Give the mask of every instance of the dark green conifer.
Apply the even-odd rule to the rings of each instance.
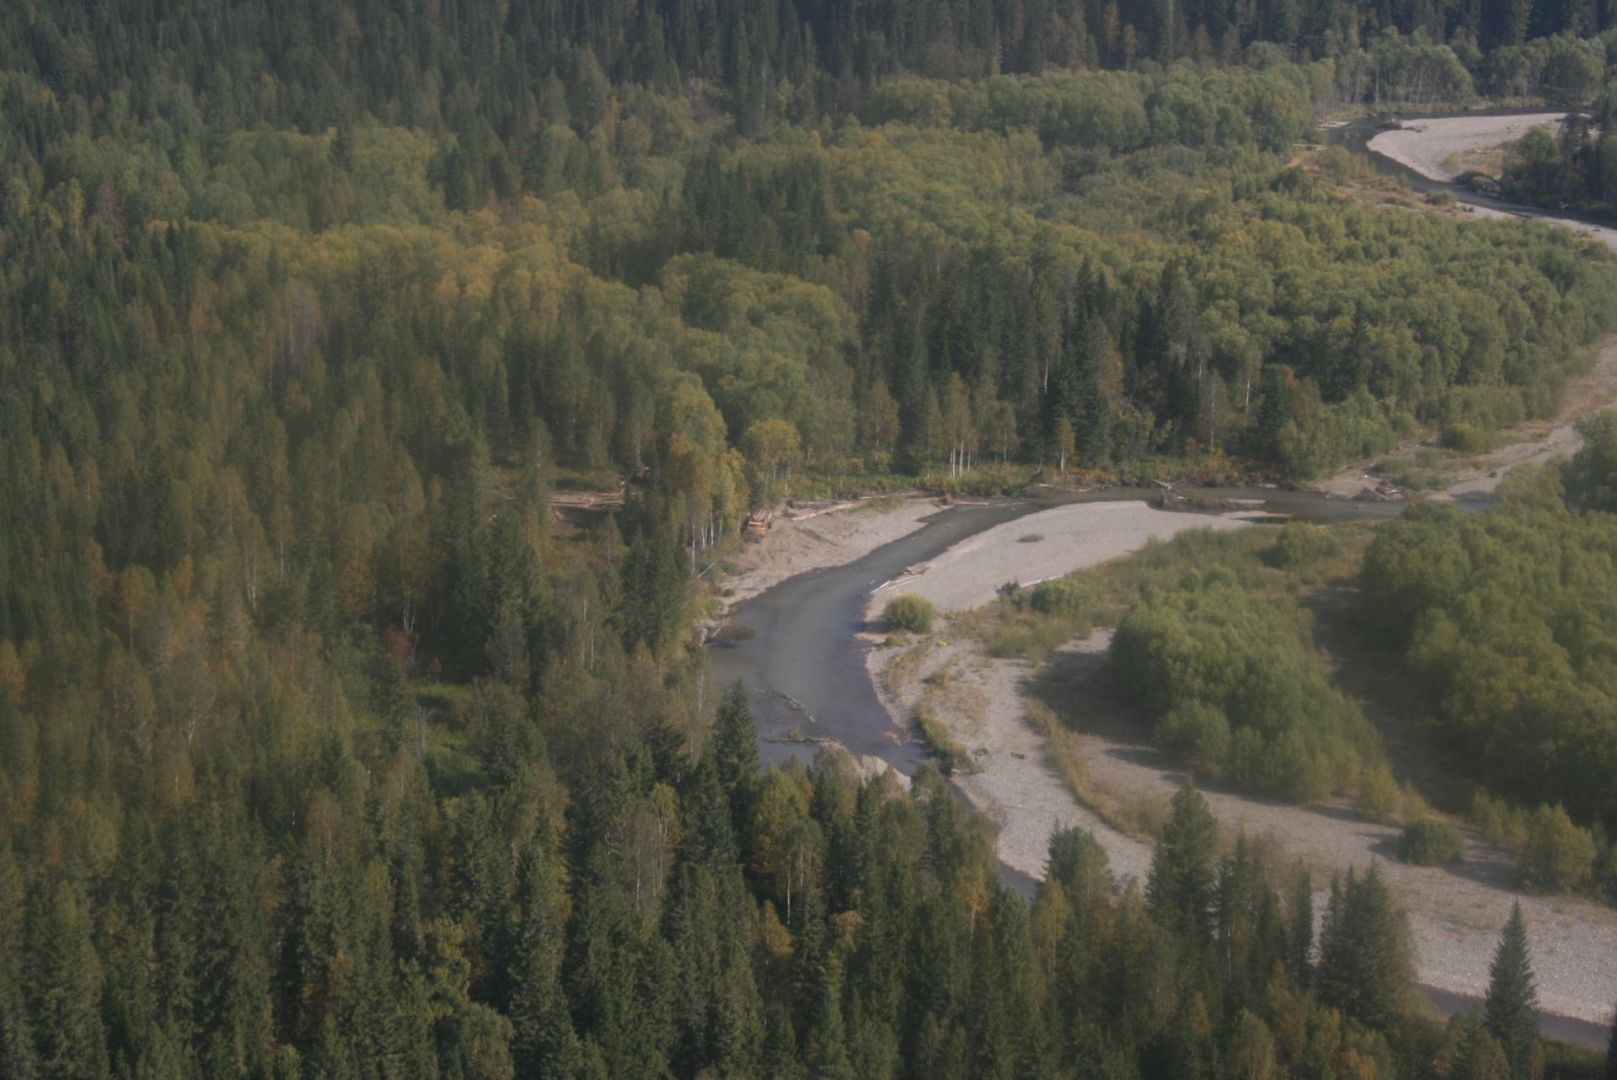
[[[1350,871],[1341,888],[1334,884],[1321,938],[1321,953],[1316,976],[1316,989],[1322,1003],[1335,1007],[1369,1027],[1386,1031],[1401,1016],[1414,979],[1412,953],[1405,916],[1396,907],[1375,865],[1362,877]]]
[[[1188,782],[1173,798],[1170,818],[1155,851],[1146,889],[1147,907],[1157,923],[1194,942],[1205,942],[1210,934],[1215,896],[1215,863],[1219,829],[1202,796]]]
[[[1510,1063],[1512,1077],[1522,1080],[1530,1076],[1533,1053],[1538,1031],[1538,1012],[1535,982],[1531,968],[1524,920],[1519,903],[1514,904],[1503,930],[1492,965],[1484,1012],[1484,1023],[1487,1030],[1502,1046]]]

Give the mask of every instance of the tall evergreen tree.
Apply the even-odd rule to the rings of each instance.
[[[1219,829],[1203,797],[1187,782],[1173,798],[1170,818],[1154,853],[1146,890],[1148,909],[1158,922],[1192,942],[1206,942],[1211,931],[1216,895],[1215,865]]]
[[[719,705],[713,736],[713,752],[718,778],[730,801],[733,825],[738,835],[745,836],[748,832],[746,821],[757,792],[759,765],[757,735],[753,722],[745,686],[739,681],[723,694]]]
[[[517,923],[513,933],[515,949],[510,977],[512,986],[510,1017],[513,1029],[512,1058],[520,1076],[569,1076],[577,1073],[583,1060],[560,977],[565,941],[565,916],[552,856],[537,839],[530,842],[519,872]]]
[[[1524,1080],[1531,1076],[1533,1056],[1538,1034],[1538,1012],[1535,980],[1531,968],[1524,920],[1519,902],[1514,904],[1503,930],[1492,965],[1484,1012],[1484,1023],[1487,1030],[1502,1046],[1510,1063],[1512,1078]]]
[[[70,888],[59,884],[35,922],[30,938],[34,953],[32,1023],[41,1075],[66,1080],[91,1080],[109,1071],[105,1032],[100,1018],[102,973],[89,933],[89,920]]]
[[[1316,982],[1320,1002],[1339,1009],[1367,1026],[1384,1030],[1396,1022],[1404,1008],[1415,978],[1406,917],[1395,906],[1377,867],[1361,876],[1350,870],[1341,887],[1334,883],[1324,923]]]

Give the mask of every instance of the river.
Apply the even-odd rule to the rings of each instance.
[[[930,560],[962,540],[998,524],[1062,502],[1154,499],[1154,490],[1116,489],[1104,492],[1002,501],[954,508],[932,516],[922,528],[855,561],[790,578],[734,609],[730,619],[753,631],[745,640],[726,639],[710,646],[711,667],[720,685],[743,682],[748,688],[764,761],[779,764],[795,757],[808,762],[826,744],[840,744],[860,759],[878,759],[908,777],[927,759],[924,747],[895,725],[870,682],[859,637],[871,590],[913,565]],[[1275,514],[1333,523],[1397,516],[1406,504],[1332,499],[1313,493],[1263,488],[1205,489],[1211,499],[1254,501]],[[1331,140],[1368,155],[1383,171],[1406,178],[1418,191],[1450,190],[1463,202],[1554,221],[1562,220],[1543,212],[1514,206],[1423,177],[1366,149],[1379,120],[1368,119],[1331,131]],[[1544,1034],[1584,1045],[1604,1045],[1608,1032],[1604,1026],[1559,1016],[1544,1017]],[[1441,1016],[1477,1006],[1476,999],[1428,988],[1428,996]],[[1036,883],[1006,866],[1005,881],[1028,896]],[[1468,499],[1464,509],[1483,509],[1491,499]],[[1586,223],[1567,220],[1562,223],[1586,229]]]

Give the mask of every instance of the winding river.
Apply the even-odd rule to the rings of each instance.
[[[955,507],[932,516],[920,529],[857,560],[791,578],[736,608],[730,618],[753,631],[745,640],[726,639],[710,646],[711,667],[721,686],[741,681],[749,688],[764,761],[781,764],[794,757],[808,762],[825,744],[840,744],[868,764],[877,759],[908,777],[926,760],[925,748],[896,726],[875,693],[864,662],[865,645],[858,639],[871,590],[915,564],[932,559],[960,541],[998,524],[1061,502],[1151,499],[1156,490],[1117,489],[1106,492]],[[1336,522],[1398,516],[1405,504],[1329,499],[1319,494],[1252,488],[1204,490],[1210,498],[1261,502],[1266,511],[1310,520]],[[1372,118],[1332,130],[1330,140],[1369,156],[1382,171],[1405,178],[1419,191],[1449,190],[1462,202],[1587,228],[1588,224],[1509,204],[1428,179],[1366,150],[1380,119]],[[1563,1017],[1545,1016],[1543,1027],[1546,1035],[1587,1045],[1605,1045],[1606,1027]],[[1431,1002],[1442,1016],[1476,1005],[1475,999],[1430,989]],[[1005,881],[1029,895],[1034,882],[1006,866]],[[1491,500],[1485,496],[1468,500],[1466,509],[1481,509]]]

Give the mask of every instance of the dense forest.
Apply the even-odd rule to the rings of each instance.
[[[1593,337],[1617,325],[1613,262],[1565,234],[1515,223],[1470,224],[1361,206],[1292,156],[1326,105],[1442,100],[1554,82],[1566,41],[1606,28],[1612,13],[1588,3],[1340,4],[932,3],[831,4],[37,0],[0,6],[0,940],[0,1074],[9,1077],[705,1075],[964,1076],[1470,1076],[1537,1050],[1474,1025],[1438,1026],[1410,1007],[1407,945],[1374,871],[1338,883],[1316,949],[1307,880],[1256,845],[1224,850],[1204,805],[1187,790],[1145,889],[1116,889],[1094,844],[1077,831],[1052,838],[1049,876],[1030,901],[1001,885],[985,831],[929,772],[907,792],[830,755],[810,770],[760,770],[743,693],[714,687],[689,630],[698,577],[749,511],[801,483],[1009,462],[1129,474],[1164,459],[1301,477],[1428,426],[1497,426],[1548,411]],[[584,525],[557,520],[551,496],[562,487],[624,490],[623,508]]]

